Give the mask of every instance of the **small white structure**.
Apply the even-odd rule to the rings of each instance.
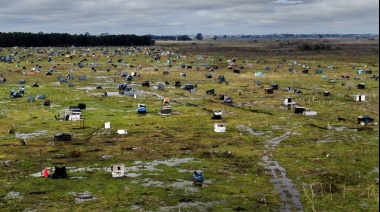
[[[220,117],[223,113],[222,110],[215,110],[214,113],[214,115],[220,115]]]
[[[110,129],[110,122],[106,122],[104,126],[105,129]]]
[[[295,98],[289,97],[287,98],[285,98],[283,102],[283,105],[288,106],[293,106],[297,103],[292,100]]]
[[[81,119],[81,112],[73,112],[71,116],[70,117],[72,118],[68,120],[71,120],[76,121]]]
[[[117,177],[124,177],[125,175],[125,168],[124,164],[115,164],[111,166],[112,177],[116,178]]]
[[[65,120],[69,120],[76,121],[81,120],[81,112],[68,110],[65,110],[64,113],[64,118]]]
[[[226,124],[224,123],[214,123],[214,131],[217,132],[226,132]]]
[[[359,94],[357,95],[355,95],[354,98],[355,101],[365,101],[365,97],[367,96]]]
[[[310,109],[305,109],[307,110],[303,111],[303,115],[308,116],[313,116],[317,115],[317,111],[313,111]]]
[[[120,93],[118,92],[104,92],[104,96],[120,96]]]
[[[121,135],[125,135],[128,134],[127,130],[123,129],[119,129],[121,130],[117,130],[117,134]]]

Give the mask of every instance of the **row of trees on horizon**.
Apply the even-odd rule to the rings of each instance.
[[[38,47],[55,46],[59,47],[76,46],[150,46],[155,45],[155,40],[180,41],[203,40],[204,36],[200,33],[198,33],[194,36],[191,37],[187,35],[155,35],[149,34],[140,36],[132,34],[110,35],[107,33],[103,33],[99,35],[91,35],[87,32],[84,34],[76,34],[72,35],[67,33],[45,33],[41,32],[37,33],[23,32],[0,32],[0,47],[12,47],[16,46],[23,47]],[[338,37],[342,38],[346,37],[348,38],[352,37],[357,39],[361,38],[374,39],[378,39],[378,35],[368,34],[363,34],[359,35],[355,34],[274,34],[270,35],[242,35],[230,36],[226,35],[220,36],[215,35],[210,37],[209,35],[206,39],[216,40],[230,38],[252,39],[261,38],[316,38],[321,39],[325,37]]]
[[[16,46],[23,47],[39,47],[48,46],[65,47],[74,45],[75,46],[150,46],[155,44],[155,42],[151,36],[146,35],[142,36],[132,35],[102,35],[104,36],[89,35],[88,33],[84,34],[77,35],[77,34],[72,35],[67,33],[37,33],[15,32],[4,33],[0,32],[0,47],[12,47]]]

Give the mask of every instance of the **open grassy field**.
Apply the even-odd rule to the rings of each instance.
[[[3,80],[0,88],[0,211],[253,211],[379,211],[379,128],[377,124],[379,111],[379,41],[362,39],[342,40],[280,40],[261,39],[253,41],[156,42],[156,47],[66,47],[2,48],[0,56],[9,56],[12,62],[0,61],[0,72]],[[66,166],[68,177],[64,179],[43,178],[40,174],[45,167],[52,171],[54,166]],[[79,104],[85,104],[80,121],[62,120],[64,111]],[[314,115],[295,114],[295,108],[282,105],[286,98],[291,98],[298,106],[318,113]],[[116,164],[124,164],[126,177],[112,178],[111,167]],[[330,46],[327,50],[301,50],[302,43]],[[358,116],[374,116],[374,125],[358,125]],[[201,171],[206,179],[202,184],[193,182],[193,170]],[[170,104],[173,114],[165,116],[160,114],[160,107]],[[72,141],[58,141],[57,134],[67,132],[72,136]],[[196,86],[191,92],[175,85],[175,81]],[[131,90],[129,94],[119,94],[119,84],[126,84]],[[24,91],[19,98],[10,98],[12,88],[16,93],[23,85]],[[147,113],[142,115],[136,112],[138,104],[146,104]],[[216,110],[222,111],[222,119],[216,120],[211,118]],[[214,123],[225,126],[225,132],[215,132]],[[220,95],[229,96],[233,101],[225,104]],[[129,82],[122,74],[137,73]],[[269,88],[275,84],[279,86],[270,94]],[[46,95],[44,99],[32,99],[40,94]],[[218,76],[225,76],[225,82],[218,82]],[[354,101],[359,94],[365,101]],[[126,130],[128,134],[118,134],[117,130]],[[144,81],[149,81],[150,86],[141,86]],[[302,93],[293,93],[294,88],[299,88]],[[163,98],[170,98],[170,103],[163,103]],[[206,94],[210,89],[214,89],[214,94]],[[51,105],[43,106],[47,98]],[[256,76],[259,71],[264,76]],[[346,74],[350,78],[340,78]],[[104,126],[109,122],[110,128]]]

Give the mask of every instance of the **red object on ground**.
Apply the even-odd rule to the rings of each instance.
[[[48,178],[49,176],[49,172],[47,168],[46,167],[43,171],[43,177],[44,177]]]

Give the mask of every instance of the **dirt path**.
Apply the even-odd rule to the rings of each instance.
[[[280,166],[278,162],[274,160],[274,156],[273,154],[276,146],[280,144],[281,141],[289,137],[291,133],[287,131],[284,135],[272,139],[267,141],[265,145],[265,150],[264,150],[262,159],[264,162],[260,164],[272,175],[272,179],[269,181],[273,183],[276,190],[279,194],[282,201],[280,211],[303,211],[303,207],[299,197],[299,193],[294,187],[291,179],[287,178],[287,174],[284,167]]]

